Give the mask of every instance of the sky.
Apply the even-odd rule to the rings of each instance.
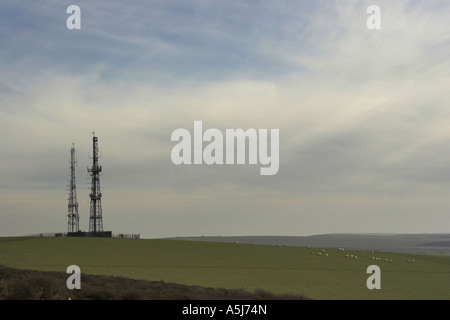
[[[71,0],[1,0],[0,8],[0,236],[18,236],[38,233],[67,231],[67,214],[70,148],[75,144],[77,158],[76,177],[81,230],[88,231],[90,179],[86,168],[91,165],[93,131],[98,138],[100,151],[103,228],[118,233],[139,233],[142,237],[264,235],[302,236],[327,233],[450,233],[450,23],[450,2],[446,0],[417,1],[297,0],[141,0],[127,1]],[[194,121],[202,121],[203,129],[279,129],[279,171],[274,175],[260,175],[260,164],[174,165],[170,154],[176,143],[170,138],[173,131],[181,127],[193,132]],[[380,7],[380,29],[369,29],[367,7],[374,4]],[[69,29],[66,22],[72,16],[65,11],[71,5],[80,6],[80,29]]]

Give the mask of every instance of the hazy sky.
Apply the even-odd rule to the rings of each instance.
[[[92,131],[98,136],[103,172],[101,181],[104,229],[115,232],[140,233],[143,238],[198,235],[301,235],[348,232],[450,232],[450,1],[437,1],[247,0],[144,0],[126,1],[72,0],[1,0],[0,7],[0,236],[66,231],[70,147],[74,141],[78,159],[77,184],[81,230],[88,230],[90,180],[85,167],[90,166]],[[171,160],[171,133],[179,127],[192,131],[194,120],[202,120],[204,129],[280,129],[279,172],[272,176],[260,176],[260,165],[174,165]],[[381,30],[368,30],[366,7],[375,3],[381,7]],[[66,8],[74,4],[81,8],[81,30],[68,30]]]

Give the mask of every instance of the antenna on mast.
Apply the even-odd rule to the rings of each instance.
[[[68,210],[68,232],[79,232],[79,222],[78,205],[76,187],[75,166],[76,168],[77,163],[75,155],[75,150],[74,143],[72,143],[71,153],[70,166],[70,175],[71,175],[69,187]]]
[[[93,131],[93,154],[92,158],[93,160],[92,167],[87,169],[91,176],[91,182],[90,205],[90,211],[89,232],[92,233],[103,232],[102,212],[101,199],[102,196],[100,188],[100,175],[102,168],[98,163],[98,139],[95,135],[95,131]]]

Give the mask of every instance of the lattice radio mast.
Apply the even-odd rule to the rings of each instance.
[[[103,232],[102,212],[101,199],[102,195],[100,189],[100,175],[102,168],[98,163],[98,139],[95,135],[95,132],[93,132],[93,162],[92,167],[87,169],[90,174],[92,179],[91,182],[90,205],[90,211],[89,232],[94,233]]]
[[[76,187],[75,168],[77,164],[75,153],[74,143],[72,144],[71,153],[70,167],[71,175],[69,188],[68,209],[68,232],[79,232],[79,222],[78,205]]]

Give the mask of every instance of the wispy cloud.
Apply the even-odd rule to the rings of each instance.
[[[82,12],[82,30],[72,31],[65,29],[66,5],[55,1],[5,1],[0,4],[0,84],[1,150],[0,187],[10,199],[2,204],[2,212],[13,222],[12,214],[25,209],[20,204],[20,194],[33,195],[34,190],[54,190],[44,197],[47,201],[60,196],[68,178],[68,159],[71,143],[75,141],[79,159],[78,178],[82,197],[88,194],[88,180],[85,169],[89,162],[91,131],[97,131],[103,156],[105,197],[110,192],[115,221],[120,221],[120,212],[131,206],[136,219],[165,221],[160,235],[183,234],[182,227],[168,228],[170,221],[204,218],[208,223],[192,226],[191,234],[213,232],[230,234],[243,229],[223,218],[232,211],[246,221],[249,234],[293,232],[292,224],[303,224],[302,233],[320,232],[319,219],[333,215],[336,205],[344,221],[324,228],[328,231],[382,231],[382,223],[374,223],[374,229],[349,230],[349,221],[355,218],[345,210],[358,211],[362,220],[374,214],[376,205],[381,204],[386,215],[403,212],[390,220],[399,231],[420,230],[416,225],[402,225],[406,212],[415,206],[412,200],[420,195],[422,208],[450,190],[447,166],[450,119],[448,88],[450,77],[450,28],[447,22],[450,5],[445,1],[425,2],[411,1],[381,2],[382,29],[374,32],[366,28],[368,1],[188,1],[79,2]],[[180,126],[192,130],[193,120],[202,120],[205,128],[280,128],[280,172],[274,177],[260,177],[256,166],[175,166],[170,162],[171,132]],[[65,219],[63,205],[60,212],[51,205],[38,201],[35,209],[38,215],[47,215],[49,210]],[[0,233],[25,230],[19,221],[16,228],[0,229]],[[442,230],[441,223],[434,223],[422,231]],[[423,221],[418,210],[414,209],[410,221]],[[250,222],[259,214],[262,222],[252,227]],[[274,211],[287,222],[275,222]],[[438,207],[434,214],[440,217],[443,209]],[[163,211],[172,218],[161,217]]]

